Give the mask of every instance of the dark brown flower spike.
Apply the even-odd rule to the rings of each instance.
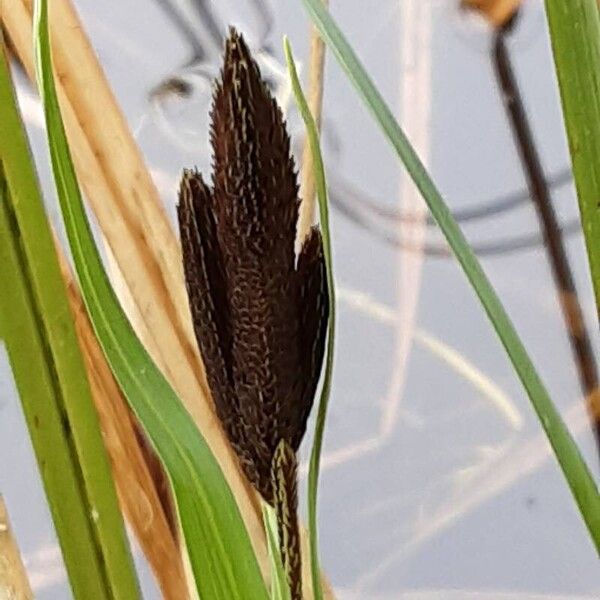
[[[322,240],[318,228],[313,228],[296,257],[295,242],[299,203],[297,179],[283,116],[266,86],[243,38],[232,29],[226,43],[224,66],[214,92],[211,135],[213,154],[212,189],[197,171],[185,171],[181,185],[178,212],[186,283],[196,336],[219,418],[248,478],[268,503],[277,506],[277,478],[271,475],[277,447],[283,442],[279,463],[295,474],[295,454],[304,435],[322,364],[328,314],[328,301]]]

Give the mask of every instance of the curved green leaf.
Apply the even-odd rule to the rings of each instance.
[[[18,112],[0,33],[0,323],[47,498],[73,594],[79,600],[136,600],[139,596],[135,572],[79,344],[44,205],[27,143],[26,134]]]
[[[321,600],[323,596],[320,580],[320,572],[318,550],[317,492],[324,432],[332,381],[336,322],[336,302],[328,206],[328,197],[324,166],[320,146],[318,130],[300,84],[289,41],[284,38],[284,50],[295,98],[306,127],[314,169],[319,211],[319,218],[323,239],[324,254],[327,274],[327,281],[330,309],[324,376],[315,425],[315,429],[310,459],[308,481],[308,511],[312,585],[315,600]]]
[[[377,89],[335,22],[320,0],[302,0],[312,20],[317,28],[407,170],[418,188],[480,301],[500,339],[527,393],[551,445],[596,547],[600,552],[600,496],[596,485],[583,458],[548,394],[512,323],[478,261],[434,183]]]
[[[600,320],[600,204],[598,200],[600,196],[600,13],[598,9],[598,0],[546,0],[546,9],[554,58],[561,96],[564,118],[567,131],[581,217],[596,300],[597,313]]]
[[[121,308],[105,272],[86,217],[65,134],[52,75],[47,14],[47,0],[40,0],[35,3],[36,53],[39,83],[44,105],[50,151],[56,185],[67,233],[83,296],[98,338],[118,382],[164,466],[170,481],[177,512],[191,568],[200,598],[208,600],[266,600],[267,594],[253,549],[235,500],[213,454],[167,381],[156,367],[139,341]]]
[[[280,550],[277,520],[274,508],[267,503],[262,501],[263,521],[267,538],[267,542],[270,562],[271,566],[271,600],[290,600],[290,592],[286,574]]]

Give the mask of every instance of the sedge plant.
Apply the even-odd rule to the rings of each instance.
[[[297,517],[296,452],[303,436],[324,359],[324,364],[309,474],[308,505],[312,593],[317,600],[322,598],[317,530],[317,495],[320,461],[332,375],[335,334],[335,296],[325,174],[317,130],[304,97],[288,41],[284,48],[293,90],[307,129],[319,201],[320,229],[312,228],[297,258],[293,255],[299,195],[284,123],[241,36],[232,31],[226,47],[224,71],[214,97],[212,139],[216,167],[210,187],[196,171],[185,171],[179,193],[179,218],[187,288],[194,327],[217,412],[243,470],[264,501],[264,519],[271,560],[271,586],[268,590],[234,497],[217,460],[173,390],[137,338],[108,280],[88,222],[65,134],[52,71],[47,0],[35,2],[37,76],[45,114],[51,163],[69,245],[82,293],[95,333],[126,399],[158,457],[168,478],[183,555],[189,571],[190,596],[205,599],[261,599],[300,600],[308,594],[302,587],[300,537]],[[6,343],[42,473],[75,598],[138,598],[139,592],[82,364],[51,237],[24,132],[18,115],[5,57],[0,67],[0,132],[0,251],[8,288],[0,296],[1,335]],[[320,0],[303,0],[309,15],[420,190],[495,329],[547,435],[596,548],[600,548],[600,498],[596,484],[535,369],[503,307],[438,190],[344,36]],[[546,0],[594,280],[597,260],[593,238],[597,210],[592,201],[596,181],[582,165],[593,158],[598,138],[589,138],[572,98],[585,73],[573,80],[565,49],[575,32],[557,18],[562,0]],[[586,40],[600,30],[596,6],[582,46],[600,64],[599,41]],[[574,17],[583,17],[596,0],[579,0],[571,5]],[[27,378],[27,369],[36,369],[37,378]],[[596,115],[597,106],[590,104],[587,115]]]

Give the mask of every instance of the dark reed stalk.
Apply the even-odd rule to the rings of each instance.
[[[297,179],[283,117],[242,37],[232,29],[226,42],[224,65],[215,89],[211,114],[211,142],[213,150],[212,187],[207,185],[198,171],[185,171],[180,188],[178,211],[185,277],[194,328],[218,415],[244,472],[263,498],[277,510],[282,555],[293,600],[302,599],[297,513],[296,452],[304,435],[322,364],[328,314],[328,301],[322,240],[318,227],[312,227],[297,257],[294,249],[299,206]]]
[[[492,53],[494,68],[502,96],[503,102],[527,180],[532,200],[536,209],[545,243],[552,272],[558,292],[558,296],[580,380],[580,385],[586,401],[595,436],[597,448],[600,456],[600,414],[599,410],[600,394],[597,365],[564,244],[560,226],[553,206],[549,188],[528,119],[505,40],[514,26],[518,13],[504,27],[496,29]]]

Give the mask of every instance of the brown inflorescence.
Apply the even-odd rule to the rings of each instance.
[[[232,29],[225,46],[224,65],[213,96],[211,138],[213,153],[212,186],[207,185],[196,170],[185,171],[180,187],[178,211],[186,283],[194,327],[218,415],[246,475],[267,502],[274,504],[273,460],[280,441],[297,451],[305,431],[322,364],[328,314],[328,300],[323,249],[319,228],[313,227],[296,256],[295,243],[299,204],[297,178],[282,113],[268,90],[242,37]]]

